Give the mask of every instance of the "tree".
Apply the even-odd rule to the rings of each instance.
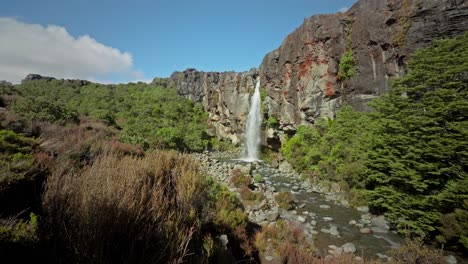
[[[415,53],[409,63],[409,73],[404,77],[395,81],[392,90],[386,95],[375,100],[372,104],[375,110],[371,115],[375,131],[368,150],[368,157],[361,178],[365,183],[365,194],[374,210],[386,213],[402,232],[424,236],[436,231],[441,216],[448,214],[460,214],[457,208],[463,208],[463,201],[468,198],[468,188],[462,189],[454,188],[461,185],[466,186],[468,162],[468,33],[454,39],[435,41],[433,45]]]

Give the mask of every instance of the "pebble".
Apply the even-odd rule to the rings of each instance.
[[[328,209],[331,207],[328,205],[320,205],[319,207],[322,209]]]
[[[358,211],[367,213],[368,211],[369,213],[369,207],[367,206],[360,206],[356,208]]]
[[[326,221],[333,221],[333,218],[331,217],[323,217],[323,220]]]
[[[306,221],[306,218],[302,216],[300,216],[296,219],[300,222],[303,223]]]
[[[330,234],[335,236],[339,236],[339,232],[337,227],[335,226],[331,226],[331,228],[329,230]]]

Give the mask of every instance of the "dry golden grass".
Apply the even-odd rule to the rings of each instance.
[[[418,239],[411,240],[407,239],[405,244],[402,247],[391,250],[390,254],[392,258],[392,263],[397,264],[407,264],[411,263],[426,264],[442,264],[446,262],[442,253],[440,250],[431,249],[424,245],[422,240]]]
[[[51,239],[58,247],[63,242],[68,256],[78,262],[110,263],[121,262],[144,263],[181,263],[193,249],[191,242],[192,237],[200,231],[200,221],[206,197],[206,187],[195,162],[174,152],[153,152],[142,158],[133,156],[121,156],[109,151],[96,159],[92,165],[86,167],[79,173],[63,174],[61,169],[55,172],[48,178],[43,201],[44,208],[48,221],[47,226],[52,235]]]

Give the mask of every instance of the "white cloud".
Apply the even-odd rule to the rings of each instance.
[[[12,18],[0,17],[0,80],[6,80],[18,84],[29,72],[59,78],[74,78],[100,80],[109,79],[116,75],[131,80],[144,78],[142,72],[135,70],[133,64],[131,54],[103,44],[86,35],[75,38],[68,33],[65,28],[54,25],[43,26],[36,24],[25,23]]]
[[[340,8],[339,11],[339,12],[344,13],[348,11],[349,9],[349,7],[344,6]]]

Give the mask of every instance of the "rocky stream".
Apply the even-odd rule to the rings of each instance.
[[[232,170],[239,170],[243,173],[253,176],[259,174],[263,176],[262,182],[253,182],[255,191],[264,193],[264,199],[254,204],[243,201],[245,209],[248,214],[250,221],[262,226],[272,224],[280,220],[294,222],[302,227],[310,243],[314,246],[317,255],[327,258],[345,253],[354,253],[357,259],[363,258],[370,259],[379,259],[385,262],[389,260],[388,251],[402,244],[405,240],[392,229],[384,216],[372,215],[366,206],[355,208],[351,207],[341,192],[339,185],[335,184],[321,184],[314,184],[308,180],[301,179],[300,175],[292,169],[288,163],[284,162],[275,167],[263,162],[245,162],[241,160],[231,159],[234,155],[230,153],[215,152],[213,153],[193,154],[194,159],[199,160],[203,171],[208,175],[214,178],[219,182],[226,185],[241,198],[239,191],[235,188],[229,185]],[[280,192],[290,192],[294,202],[294,208],[286,210],[279,207],[274,197]],[[457,263],[456,259],[452,256],[447,256],[447,263]],[[268,259],[272,256],[263,256]]]

